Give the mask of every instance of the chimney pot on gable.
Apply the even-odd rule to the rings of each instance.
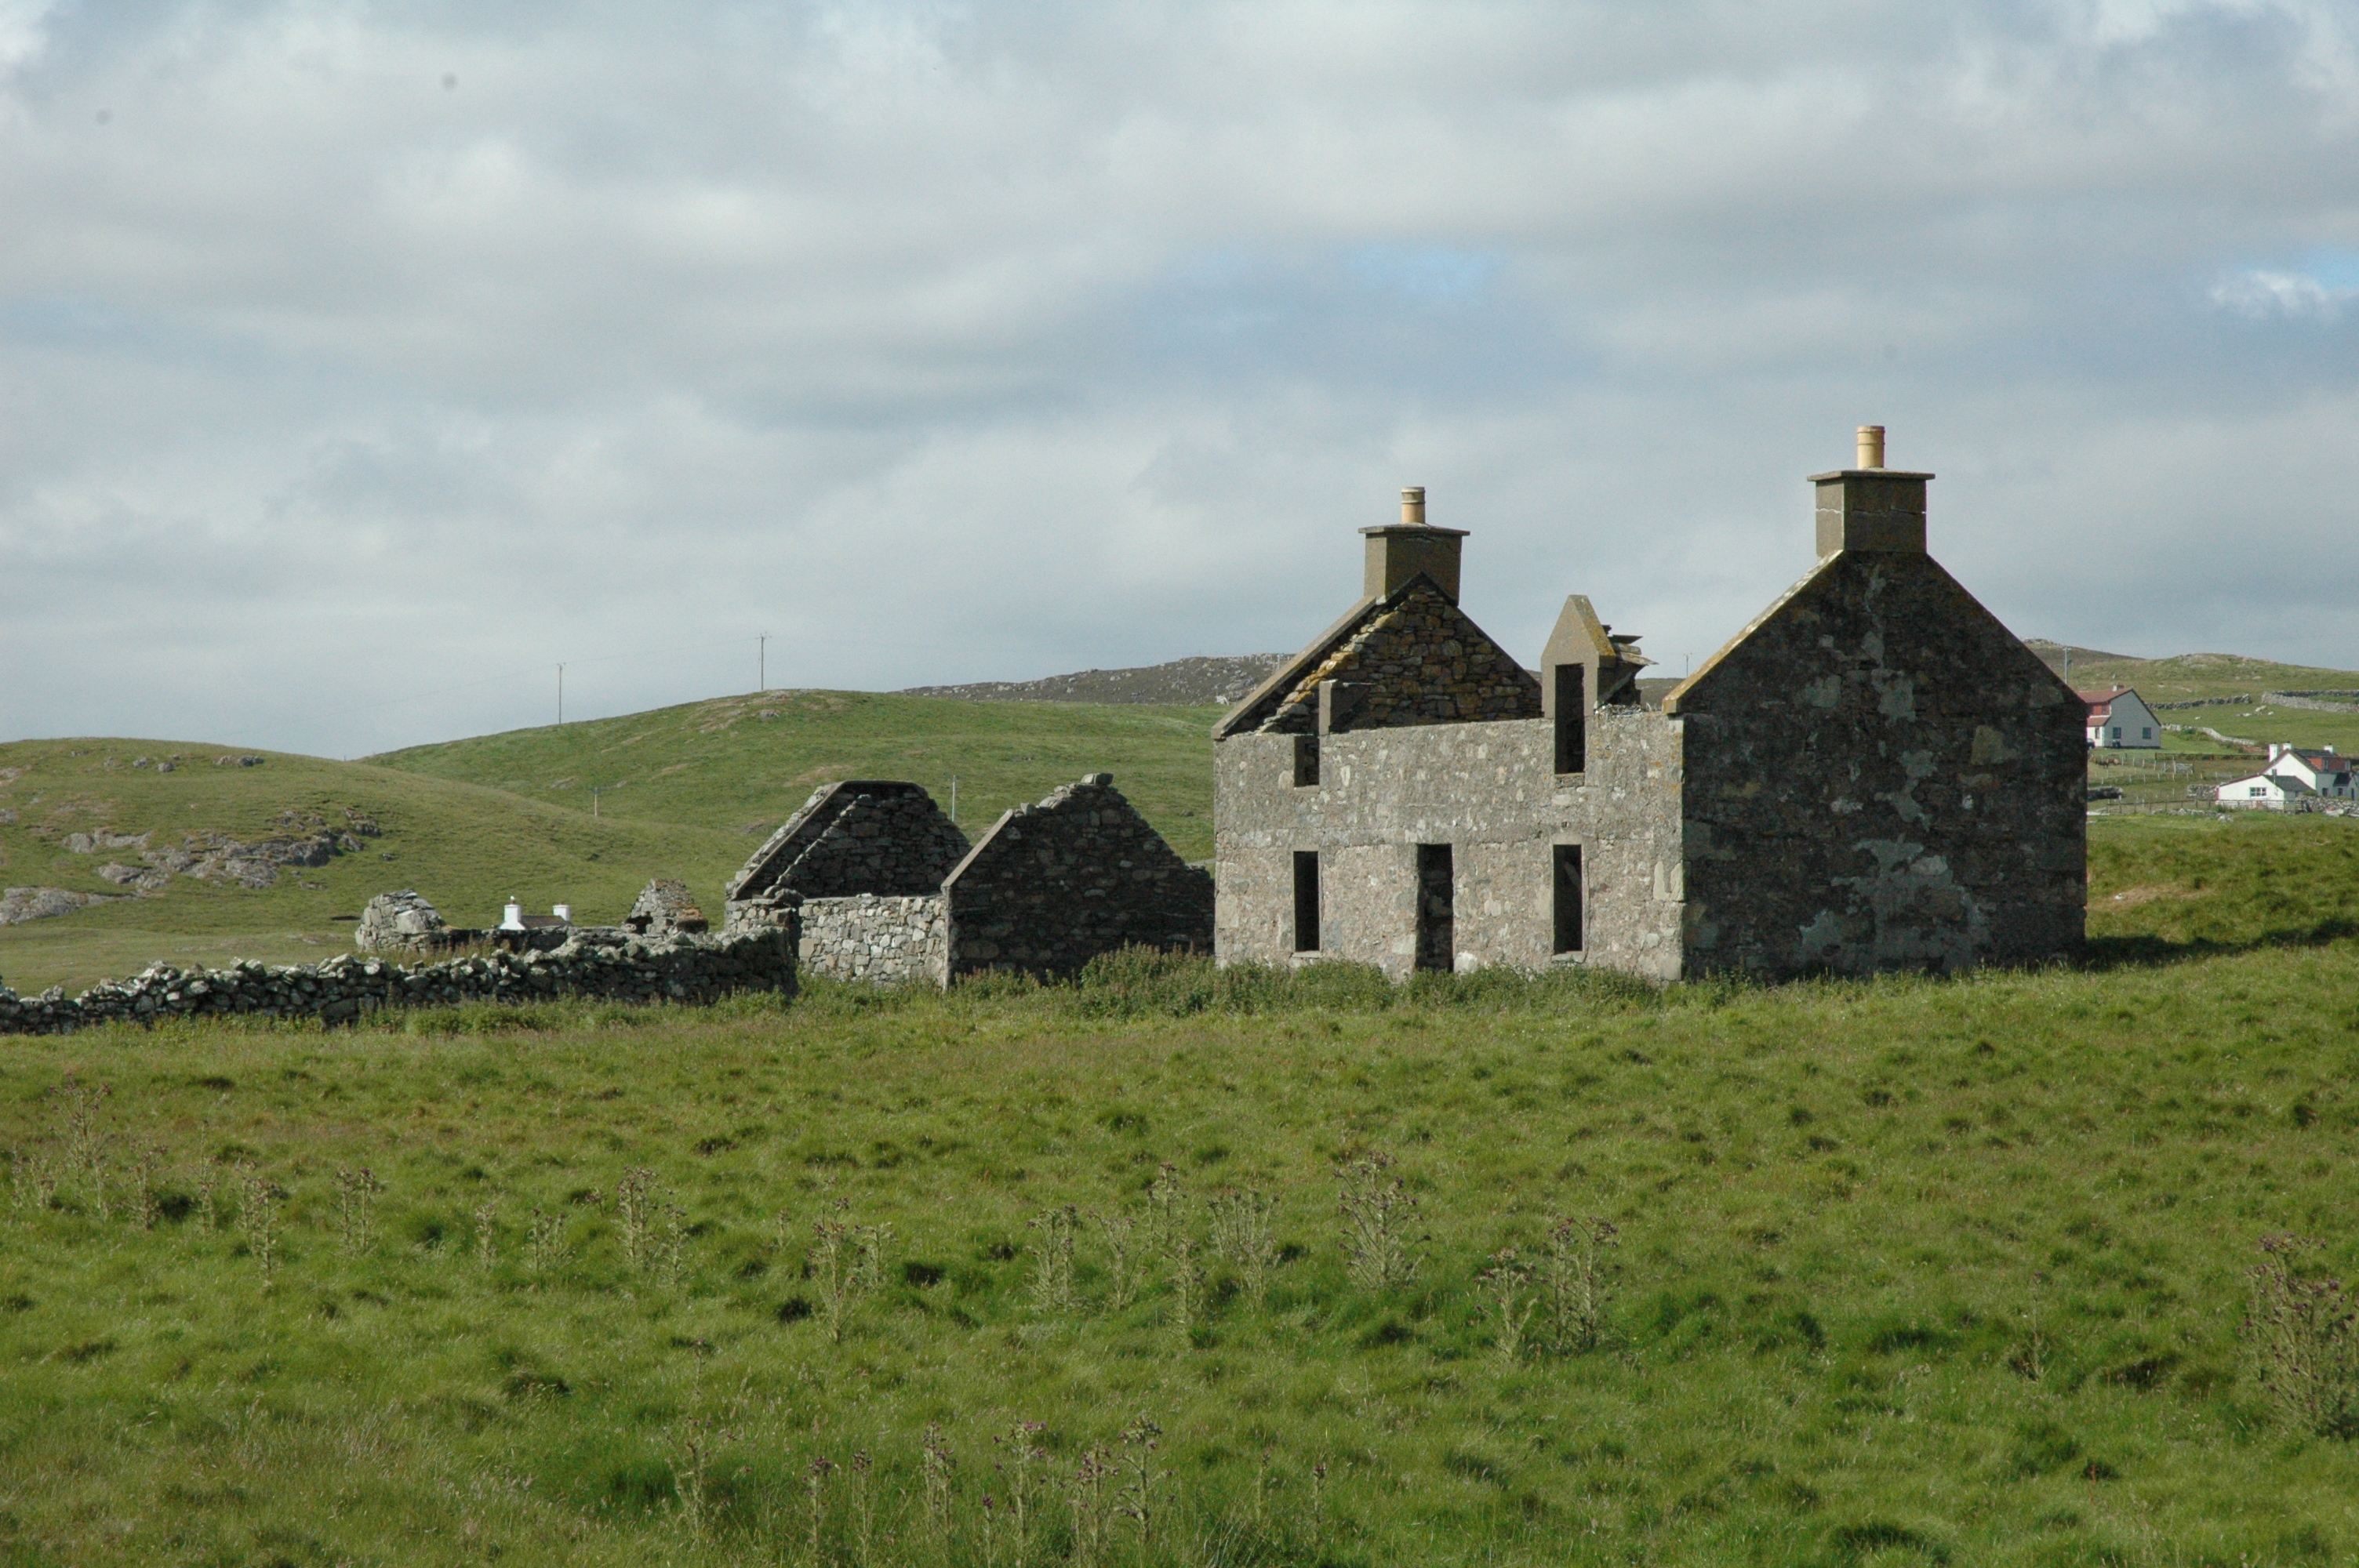
[[[1422,487],[1405,487],[1401,492],[1401,523],[1359,530],[1367,540],[1363,596],[1372,599],[1386,598],[1421,573],[1430,579],[1451,603],[1458,602],[1462,543],[1467,531],[1432,526],[1425,521],[1425,492]]]
[[[1857,428],[1857,468],[1810,476],[1816,488],[1816,535],[1818,555],[1822,557],[1843,551],[1926,553],[1926,485],[1935,475],[1885,468],[1885,427],[1864,425]]]

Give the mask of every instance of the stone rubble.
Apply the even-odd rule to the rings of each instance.
[[[318,965],[272,966],[244,960],[223,969],[187,969],[159,963],[125,980],[103,982],[70,1000],[59,987],[27,999],[0,985],[0,1033],[60,1033],[102,1023],[232,1014],[318,1019],[340,1024],[385,1008],[483,1002],[517,1004],[567,998],[595,998],[637,1002],[704,1003],[738,991],[793,992],[796,982],[795,955],[785,933],[774,930],[716,936],[678,935],[647,941],[614,931],[581,930],[553,951],[495,952],[410,968],[369,955],[341,955]]]

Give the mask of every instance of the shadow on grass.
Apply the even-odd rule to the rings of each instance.
[[[2259,951],[2327,947],[2359,936],[2359,921],[2333,915],[2304,925],[2276,927],[2231,941],[2202,935],[2176,939],[2151,934],[2089,938],[2077,968],[2092,973],[2157,968],[2205,959],[2236,956]]]

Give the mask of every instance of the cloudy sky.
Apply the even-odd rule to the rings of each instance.
[[[156,737],[347,753],[549,720],[563,660],[569,717],[750,689],[764,633],[769,684],[878,688],[1299,646],[1357,593],[1357,527],[1390,518],[1401,484],[1428,485],[1433,521],[1469,528],[1466,607],[1529,659],[1567,592],[1583,590],[1673,673],[1703,655],[1810,564],[1809,472],[1847,463],[1854,425],[1886,424],[1894,465],[1931,469],[1935,552],[2018,632],[2151,655],[2206,648],[2359,667],[2359,10],[2346,3],[1504,3],[544,4],[0,0],[0,734]]]

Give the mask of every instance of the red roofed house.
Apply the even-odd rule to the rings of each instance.
[[[2082,691],[2077,694],[2087,707],[2086,727],[2087,741],[2092,749],[2159,748],[2161,726],[2151,709],[2129,688],[2115,687],[2103,692]]]

